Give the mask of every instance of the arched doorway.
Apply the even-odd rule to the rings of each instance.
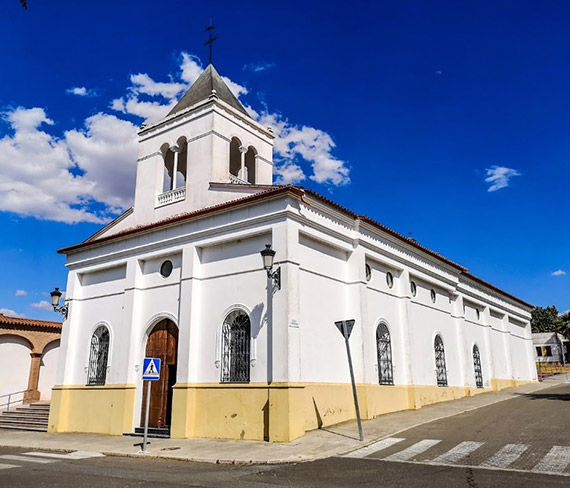
[[[170,429],[172,409],[172,388],[176,382],[177,353],[178,341],[178,329],[172,321],[165,319],[156,324],[149,335],[147,343],[145,357],[161,358],[161,365],[160,380],[152,381],[149,410],[149,427],[161,429]],[[144,428],[147,388],[143,388],[143,397],[141,421],[141,426]]]

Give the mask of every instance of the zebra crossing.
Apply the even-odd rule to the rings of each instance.
[[[388,437],[343,456],[349,458],[363,458],[390,461],[419,463],[424,464],[477,467],[495,469],[506,469],[555,474],[570,476],[570,446],[552,446],[548,452],[533,452],[532,446],[525,444],[507,444],[494,451],[485,448],[486,442],[468,441],[463,441],[440,453],[433,452],[443,443],[441,439],[423,439],[415,441],[398,437]],[[520,460],[526,456],[524,463]]]
[[[32,452],[13,454],[4,454],[0,455],[0,470],[20,468],[30,465],[44,465],[58,462],[64,460],[78,460],[96,457],[103,457],[104,455],[96,452],[78,451],[71,452],[66,454],[34,451]]]

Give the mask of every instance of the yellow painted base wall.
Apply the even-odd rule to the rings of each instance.
[[[274,442],[287,442],[305,434],[302,403],[303,399],[303,386],[289,384],[213,384],[178,384],[174,386],[171,437],[176,438],[198,437],[255,440],[266,440]]]
[[[50,414],[48,424],[48,432],[76,432],[118,435],[132,431],[135,393],[135,385],[76,386],[62,386],[56,385],[52,391]]]
[[[307,431],[355,419],[355,412],[351,384],[308,383],[304,384],[276,383],[224,384],[213,383],[209,384],[178,384],[174,386],[172,413],[171,438],[200,437],[288,442],[303,435]],[[56,386],[53,390],[48,432],[85,432],[118,435],[132,431],[133,425],[135,385],[107,385],[100,387],[72,386],[66,387]],[[520,385],[531,382],[493,378],[489,389],[464,387],[357,385],[357,391],[362,419],[370,419],[388,413],[410,409],[418,409],[427,405]]]
[[[445,387],[417,385],[357,385],[357,392],[361,417],[365,419],[371,419],[388,413],[410,409],[419,409],[425,406],[437,403],[481,394],[529,383],[532,381],[523,381],[492,378],[490,388],[458,387]],[[306,383],[304,389],[305,431],[325,427],[356,418],[351,384],[326,384]]]

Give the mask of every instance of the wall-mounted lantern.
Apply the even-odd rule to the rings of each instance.
[[[58,308],[62,294],[56,286],[55,290],[50,293],[52,305],[55,312],[60,312],[65,320],[67,319],[68,313],[69,304],[66,304]]]
[[[274,259],[276,251],[271,248],[271,244],[267,244],[264,250],[260,251],[263,261],[263,266],[267,273],[268,278],[272,280],[274,285],[279,289],[281,288],[281,271],[279,267],[273,272]]]

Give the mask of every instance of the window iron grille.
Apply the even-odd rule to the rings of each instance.
[[[448,386],[446,364],[444,346],[441,336],[437,335],[434,342],[435,360],[436,368],[437,386]]]
[[[376,335],[377,345],[379,384],[390,385],[394,385],[393,374],[392,354],[391,347],[391,342],[389,330],[385,324],[380,324],[377,329]]]
[[[91,339],[88,374],[87,385],[105,385],[107,368],[109,344],[109,332],[107,328],[103,326],[99,326],[95,331]]]
[[[483,381],[481,361],[480,356],[479,348],[475,345],[473,348],[473,354],[474,370],[476,385],[477,388],[483,388]]]
[[[237,382],[244,383],[250,381],[250,320],[248,316],[244,311],[236,310],[227,315],[222,328],[222,361],[221,382]]]

